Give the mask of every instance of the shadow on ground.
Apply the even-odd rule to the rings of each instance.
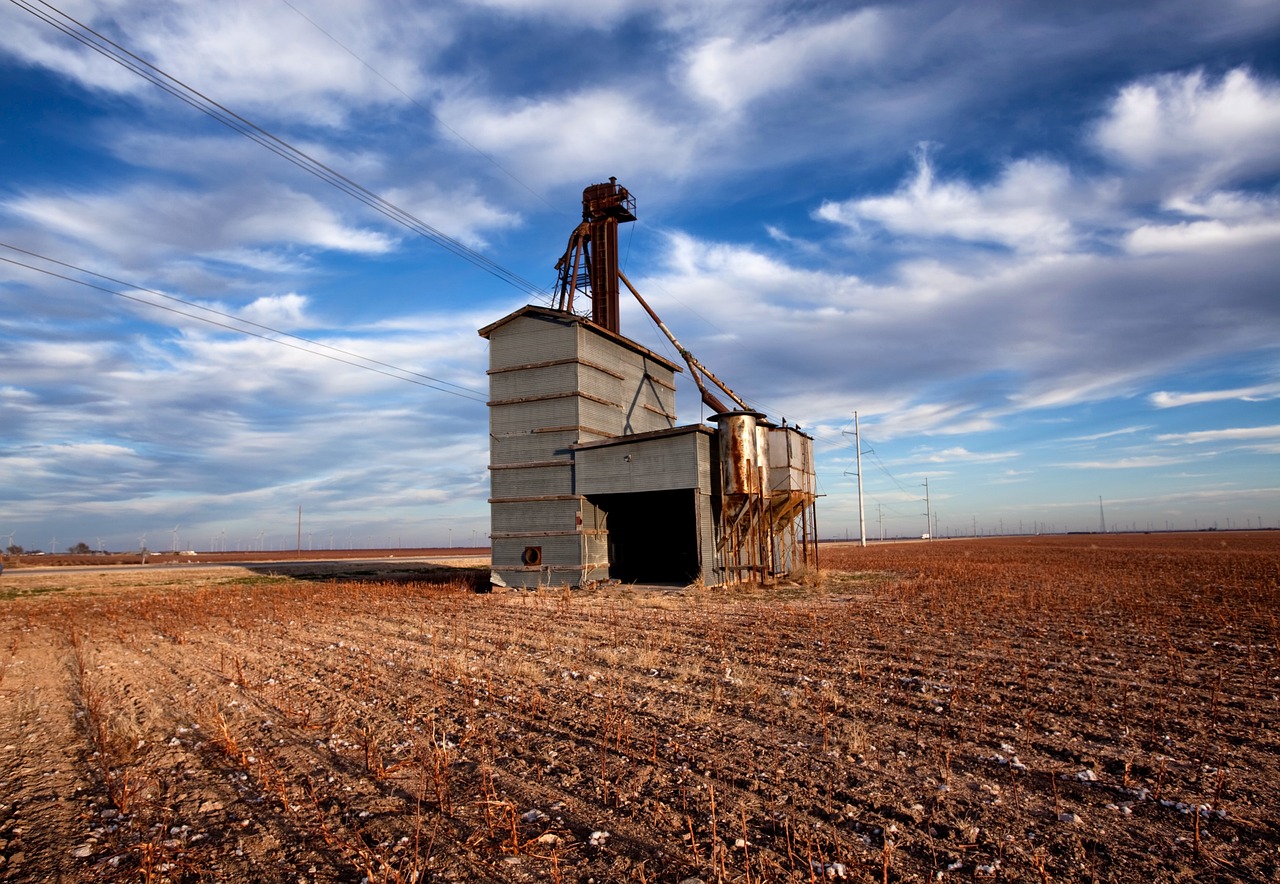
[[[477,592],[489,590],[489,567],[451,566],[434,563],[412,562],[334,562],[277,562],[246,564],[244,568],[256,574],[282,576],[305,581],[348,583],[391,583],[458,584]]]

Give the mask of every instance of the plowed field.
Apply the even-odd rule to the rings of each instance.
[[[1280,532],[1043,537],[823,548],[822,575],[811,584],[744,590],[602,588],[587,592],[473,593],[488,571],[438,569],[384,578],[328,572],[286,577],[227,568],[30,574],[8,568],[0,584],[0,877],[7,880],[286,881],[972,881],[1273,881],[1280,875]]]

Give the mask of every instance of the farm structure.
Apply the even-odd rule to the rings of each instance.
[[[613,179],[584,189],[582,219],[557,267],[561,275],[554,307],[527,305],[478,331],[490,343],[489,382],[492,579],[497,586],[531,587],[602,582],[708,584],[769,583],[816,567],[815,480],[811,437],[796,428],[777,424],[751,408],[682,347],[616,265],[617,225],[634,219],[634,198]],[[618,321],[619,282],[623,282],[680,352],[715,424],[677,425],[675,384],[682,367],[621,334]],[[707,388],[704,378],[717,385],[734,403],[728,407]],[[589,314],[574,307],[589,299]]]

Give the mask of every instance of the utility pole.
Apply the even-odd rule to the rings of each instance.
[[[928,480],[926,476],[923,484],[925,491],[925,495],[926,509],[925,513],[926,519],[926,530],[925,535],[926,539],[932,540],[931,525],[932,520]]]
[[[878,502],[877,505],[879,528],[879,538],[882,542],[884,540],[883,517],[882,508],[882,504]]]
[[[301,556],[301,546],[302,524],[302,506],[298,505],[297,530],[297,539],[296,554],[299,559]]]
[[[859,526],[860,546],[866,547],[867,543],[865,525],[865,515],[863,493],[863,483],[861,465],[861,450],[858,417],[858,411],[854,410],[854,425],[856,460],[859,518]]]

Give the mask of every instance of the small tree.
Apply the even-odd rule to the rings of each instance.
[[[70,548],[69,546],[68,553],[75,555],[86,555],[91,553],[91,548],[84,542],[80,542]]]
[[[20,556],[26,551],[21,545],[11,544],[7,549],[7,554],[11,556]]]

